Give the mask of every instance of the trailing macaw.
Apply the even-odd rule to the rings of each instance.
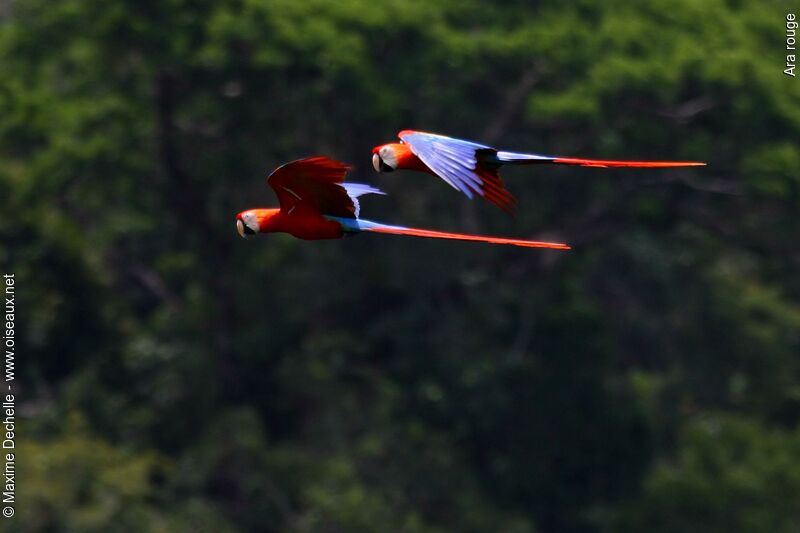
[[[388,172],[398,169],[418,170],[437,176],[471,199],[477,195],[507,211],[514,211],[515,200],[505,187],[499,175],[500,166],[511,164],[521,165],[534,164],[561,164],[594,167],[645,167],[649,168],[670,167],[705,166],[700,162],[624,161],[580,159],[501,151],[486,145],[436,134],[407,130],[398,133],[401,142],[384,144],[373,148],[372,163],[377,172]]]
[[[285,232],[302,239],[314,240],[339,238],[361,232],[386,233],[422,237],[485,242],[499,244],[566,250],[571,247],[564,244],[451,233],[389,225],[360,219],[359,197],[366,194],[386,194],[370,185],[344,182],[349,167],[342,163],[323,156],[318,156],[293,161],[274,170],[267,179],[268,185],[273,188],[278,197],[280,208],[267,208],[249,209],[236,215],[237,232],[244,238],[259,233]]]

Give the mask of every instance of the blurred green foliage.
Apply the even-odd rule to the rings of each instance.
[[[510,531],[800,531],[800,246],[800,84],[783,74],[784,4],[776,1],[575,2],[199,0],[27,0],[6,2],[0,12],[0,265],[18,279],[20,437],[17,517],[0,523],[8,531]],[[367,218],[434,228],[565,239],[576,247],[568,254],[376,236],[310,244],[280,235],[244,242],[237,237],[232,216],[244,208],[275,204],[262,178],[283,161],[319,153],[357,164],[351,179],[377,183],[391,195],[363,202]],[[503,175],[522,206],[514,221],[488,206],[468,202],[431,177],[401,172],[377,178],[369,167],[369,150],[405,128],[442,132],[518,150],[604,158],[708,160],[709,168],[684,170],[508,169]]]

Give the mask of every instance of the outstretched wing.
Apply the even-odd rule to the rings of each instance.
[[[476,195],[480,196],[508,211],[513,210],[514,199],[506,189],[496,170],[478,166],[477,152],[481,150],[495,150],[491,147],[469,141],[452,138],[441,135],[407,130],[398,133],[399,138],[408,145],[413,153],[438,176],[471,199]]]
[[[298,210],[346,218],[357,218],[359,213],[358,196],[369,193],[385,194],[379,190],[368,185],[344,182],[349,167],[343,163],[324,156],[315,156],[294,161],[283,165],[272,172],[267,179],[267,183],[277,194],[282,212],[290,214]]]

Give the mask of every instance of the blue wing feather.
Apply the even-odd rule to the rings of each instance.
[[[361,196],[367,194],[374,194],[385,195],[386,193],[368,184],[354,183],[341,183],[340,186],[344,188],[346,192],[353,202],[355,209],[354,215],[357,219],[360,214],[360,203],[358,199]]]
[[[469,141],[457,139],[435,134],[419,132],[407,133],[403,132],[400,136],[401,140],[408,144],[414,154],[441,178],[453,187],[462,192],[471,199],[475,193],[484,197],[482,186],[483,181],[475,172],[477,163],[476,150],[491,149],[491,147]]]

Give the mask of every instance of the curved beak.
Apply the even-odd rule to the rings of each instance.
[[[395,170],[391,165],[386,164],[379,154],[375,153],[372,158],[373,166],[378,173],[391,172]]]
[[[238,232],[241,237],[247,239],[249,235],[245,232],[245,227],[242,221],[243,220],[237,219],[236,223]]]

